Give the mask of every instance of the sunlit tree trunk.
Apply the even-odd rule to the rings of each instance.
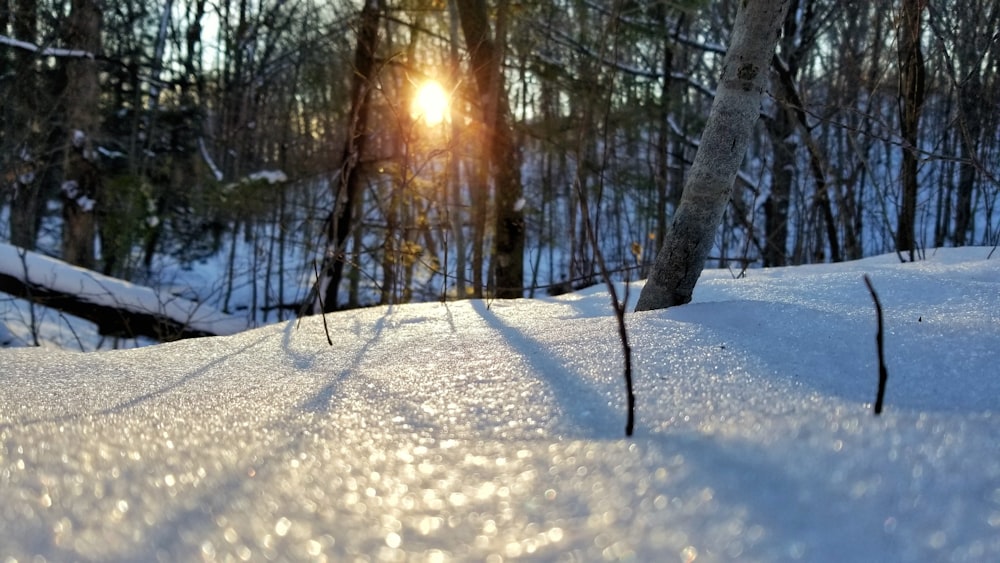
[[[660,309],[689,302],[714,241],[715,235],[732,192],[736,175],[747,150],[753,127],[759,117],[761,100],[768,79],[770,66],[790,0],[744,0],[737,15],[717,91],[701,142],[687,179],[681,201],[659,254],[637,304],[637,310]]]

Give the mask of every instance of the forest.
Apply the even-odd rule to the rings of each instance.
[[[0,242],[245,318],[248,327],[320,311],[446,299],[530,297],[561,293],[600,282],[602,267],[618,282],[646,278],[676,208],[711,106],[739,3],[735,0],[229,0],[129,0],[2,0],[0,15]],[[707,264],[739,276],[751,268],[847,261],[890,252],[906,263],[939,246],[998,245],[1000,234],[1000,0],[790,0],[758,120]],[[0,293],[0,316],[25,315],[15,299]]]

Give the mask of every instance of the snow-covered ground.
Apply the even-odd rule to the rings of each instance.
[[[89,354],[33,349],[0,349],[0,555],[19,560],[234,560],[537,561],[999,561],[1000,544],[1000,256],[987,261],[988,247],[931,251],[926,261],[902,265],[891,255],[845,264],[748,271],[746,279],[706,271],[689,306],[627,316],[636,360],[637,435],[626,440],[620,346],[605,290],[542,300],[474,301],[367,309],[327,315],[333,346],[327,346],[320,317],[279,324],[232,336]],[[874,309],[861,274],[869,273],[885,307],[889,381],[884,414],[872,416],[877,376]]]

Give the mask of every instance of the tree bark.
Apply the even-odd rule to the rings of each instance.
[[[457,7],[467,48],[469,52],[472,69],[484,110],[484,118],[495,186],[495,244],[493,261],[495,296],[499,298],[515,298],[523,296],[523,259],[525,239],[525,224],[522,210],[522,188],[520,174],[520,158],[509,122],[510,113],[501,64],[503,54],[491,38],[487,9],[485,0],[456,0]],[[498,38],[502,39],[504,33],[502,25],[498,24]],[[501,0],[500,16],[505,15],[505,3]]]
[[[354,81],[352,87],[352,102],[348,133],[340,160],[341,164],[338,176],[332,183],[334,189],[335,207],[327,224],[328,245],[318,291],[322,298],[322,309],[317,302],[314,311],[330,312],[337,309],[339,288],[343,274],[345,245],[352,228],[354,211],[361,186],[359,164],[366,143],[371,83],[375,73],[375,55],[378,43],[379,10],[377,0],[367,0],[362,10],[354,63]]]
[[[34,249],[44,207],[42,166],[44,161],[40,153],[43,149],[43,137],[35,132],[41,129],[39,94],[41,90],[36,53],[29,50],[17,50],[13,53],[14,71],[14,86],[11,111],[7,114],[6,130],[10,140],[9,153],[3,157],[15,172],[12,184],[10,224],[10,240],[12,244],[29,249]],[[14,5],[13,27],[15,38],[30,43],[37,42],[38,11],[37,0],[18,0]]]
[[[670,201],[670,141],[672,134],[670,127],[671,80],[674,65],[673,54],[673,41],[669,34],[666,4],[660,3],[655,6],[655,15],[660,31],[663,35],[661,67],[662,79],[662,92],[657,115],[658,122],[656,154],[656,211],[655,222],[656,228],[654,242],[659,245],[665,240],[668,222],[668,205],[677,203]],[[643,268],[648,267],[643,263]]]
[[[100,49],[101,12],[95,0],[73,0],[67,42],[69,48],[86,51],[92,56],[71,58],[66,61],[67,79],[65,97],[67,126],[63,168],[64,174],[61,191],[63,202],[63,220],[62,252],[64,261],[87,268],[93,268],[95,259],[96,207],[99,203],[100,175],[96,167],[96,154],[93,141],[98,132],[99,122],[98,112],[100,97],[98,70],[94,57]]]
[[[902,20],[898,28],[898,45],[900,88],[899,98],[900,130],[904,145],[901,173],[901,183],[902,199],[898,217],[896,240],[897,252],[908,252],[910,261],[914,260],[917,195],[918,187],[918,156],[917,151],[920,116],[924,99],[924,89],[925,71],[920,38],[922,13],[926,5],[926,0],[902,0]]]
[[[671,307],[689,302],[714,241],[715,235],[732,192],[735,178],[748,146],[753,127],[759,116],[761,99],[766,85],[771,62],[790,0],[743,0],[740,5],[718,88],[701,142],[687,179],[681,201],[648,280],[640,295],[636,309],[641,311]]]
[[[448,174],[447,185],[449,201],[446,207],[454,240],[455,270],[455,293],[458,299],[466,299],[466,270],[467,266],[461,181],[460,157],[456,150],[450,150],[448,158]],[[448,0],[449,24],[449,59],[451,84],[456,85],[461,81],[457,7],[454,0]],[[451,142],[454,147],[462,146],[460,116],[453,103],[448,105],[451,116]],[[446,265],[444,272],[448,270]]]
[[[973,209],[972,204],[977,172],[976,164],[977,160],[976,148],[983,130],[983,110],[984,88],[977,68],[959,88],[959,153],[960,169],[957,192],[953,241],[955,246],[963,246],[970,242],[974,242],[972,230],[973,220]]]

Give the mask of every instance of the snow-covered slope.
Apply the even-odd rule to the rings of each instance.
[[[1000,561],[1000,259],[986,260],[989,249],[940,250],[917,264],[899,264],[892,255],[848,264],[751,271],[738,281],[725,272],[706,272],[689,306],[628,316],[636,363],[637,435],[626,440],[620,346],[604,290],[540,301],[461,302],[360,310],[327,316],[334,345],[327,346],[320,318],[271,326],[242,334],[88,355],[28,349],[0,350],[0,555],[23,560],[36,553],[50,560],[409,560],[870,561]],[[860,276],[869,272],[885,306],[889,381],[884,415],[871,415],[877,376],[874,308]]]

